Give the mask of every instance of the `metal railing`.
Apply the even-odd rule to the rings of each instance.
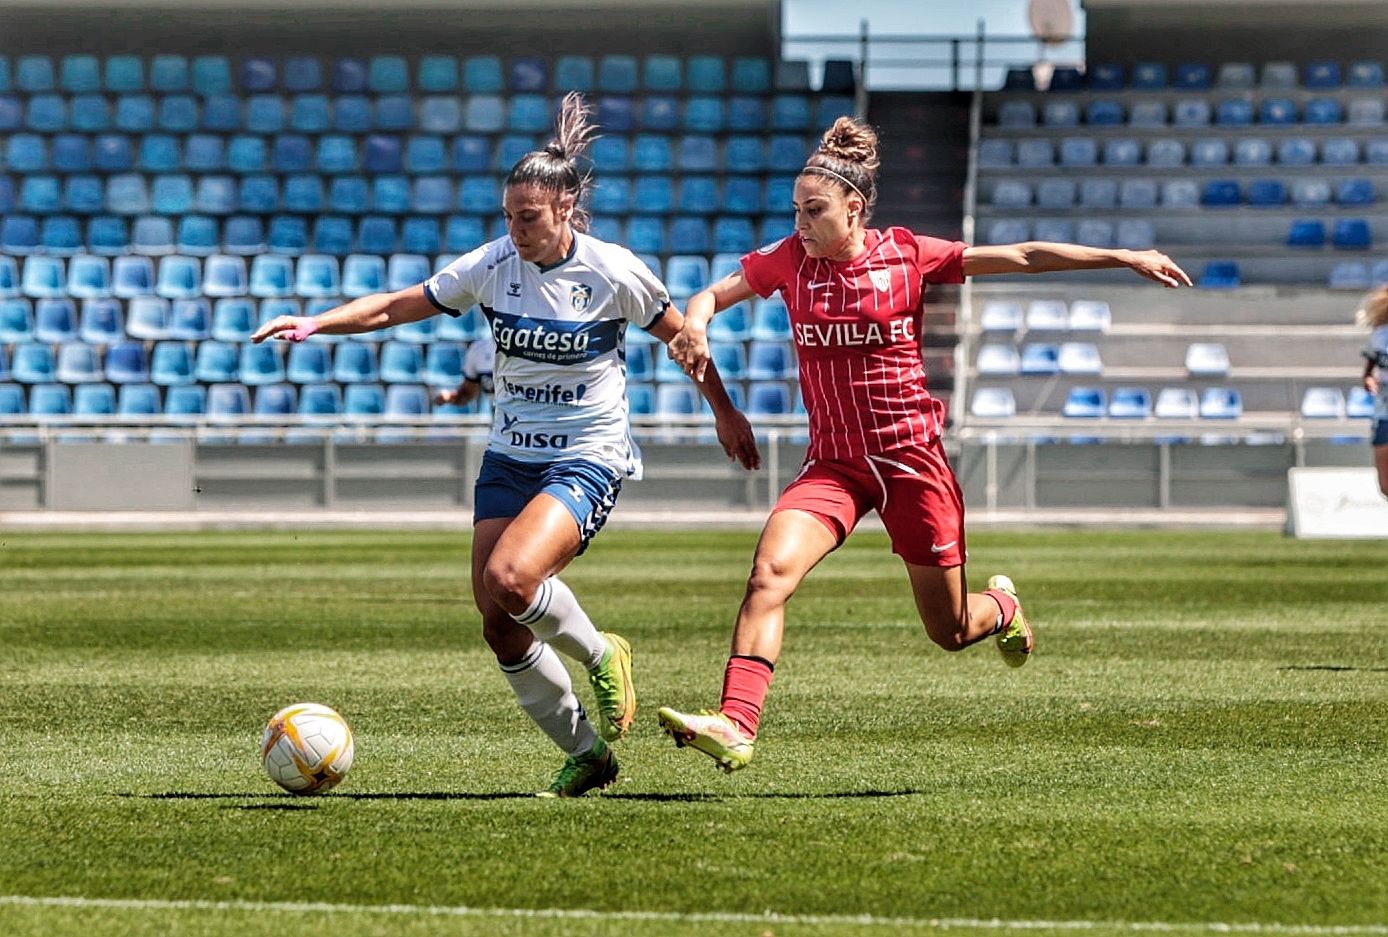
[[[818,68],[828,59],[847,59],[857,63],[860,95],[870,90],[946,90],[953,91],[992,90],[1001,86],[1001,77],[1008,67],[1043,62],[1071,64],[1084,62],[1084,40],[1082,36],[1061,44],[1044,44],[1029,36],[988,35],[981,19],[975,36],[873,33],[869,21],[862,20],[858,34],[788,34],[782,37],[782,58],[807,60]]]

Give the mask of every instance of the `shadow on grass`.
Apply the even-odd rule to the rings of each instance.
[[[1346,665],[1288,665],[1277,669],[1284,672],[1296,672],[1300,671],[1311,672],[1355,672],[1378,673],[1388,673],[1388,667],[1361,667]]]
[[[533,792],[334,792],[310,798],[291,794],[218,792],[158,792],[149,794],[119,793],[120,797],[162,800],[254,800],[253,804],[228,805],[224,809],[300,810],[317,808],[316,800],[395,801],[485,801],[535,798]],[[752,799],[799,800],[867,799],[916,796],[924,792],[916,789],[888,790],[867,789],[854,791],[802,792],[758,792],[723,794],[700,792],[637,792],[597,794],[594,799],[641,802],[677,803],[718,802]]]

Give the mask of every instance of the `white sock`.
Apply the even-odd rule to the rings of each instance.
[[[578,603],[570,588],[553,575],[542,582],[532,603],[522,614],[513,616],[517,622],[530,628],[537,639],[552,645],[555,649],[591,670],[608,648],[607,641],[596,628]]]
[[[530,717],[568,756],[579,756],[592,750],[597,736],[573,691],[570,676],[563,663],[549,646],[537,641],[528,650],[520,662],[512,665],[501,665],[501,669],[514,692],[521,707]]]

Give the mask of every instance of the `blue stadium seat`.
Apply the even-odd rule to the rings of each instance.
[[[684,130],[699,133],[721,133],[725,128],[725,119],[723,99],[709,96],[694,96],[686,99],[680,124]]]
[[[336,256],[343,256],[350,252],[353,246],[355,237],[352,221],[348,218],[339,216],[321,216],[316,219],[313,226],[312,249],[315,253]]]
[[[253,413],[259,416],[284,416],[296,413],[298,409],[298,390],[291,385],[282,383],[271,383],[258,386],[255,395]]]
[[[773,97],[770,103],[769,123],[771,130],[779,132],[809,130],[811,122],[811,106],[809,97],[802,95],[781,94]]]
[[[327,209],[335,213],[355,215],[368,211],[371,204],[371,193],[369,185],[365,176],[338,176],[331,179],[327,196]]]
[[[1304,87],[1311,90],[1332,89],[1339,88],[1341,84],[1341,74],[1338,62],[1332,61],[1311,61],[1304,66],[1302,81]]]
[[[495,94],[505,90],[503,69],[500,59],[494,55],[473,55],[465,59],[462,71],[462,90],[474,94]]]
[[[339,295],[341,287],[338,265],[336,257],[322,254],[307,254],[300,257],[297,263],[294,292],[300,296],[312,298],[326,298]]]
[[[120,301],[112,299],[94,299],[83,302],[79,319],[77,338],[83,342],[95,345],[108,345],[124,337],[124,325]],[[0,324],[0,344],[7,341],[3,327]]]
[[[584,55],[570,55],[561,55],[556,61],[553,76],[553,90],[557,92],[566,92],[572,90],[588,92],[593,90],[595,79],[594,63],[591,57]]]
[[[226,168],[233,172],[240,174],[260,173],[266,170],[268,163],[268,149],[265,138],[257,136],[238,135],[231,138],[227,147]]]
[[[384,291],[386,287],[386,264],[382,257],[371,254],[352,254],[345,259],[343,265],[341,291],[343,295],[350,297],[358,297]]]
[[[150,375],[144,342],[133,341],[114,344],[108,349],[105,365],[106,379],[115,384],[138,383],[149,383]]]
[[[693,386],[687,383],[666,383],[655,386],[655,415],[669,417],[692,416],[701,413],[701,403],[699,395]]]
[[[375,55],[368,62],[367,90],[377,94],[396,94],[410,91],[409,71],[406,59],[399,55]]]
[[[625,214],[632,205],[632,191],[630,178],[618,175],[606,175],[593,189],[591,199],[591,208],[596,213],[604,215],[612,214],[616,215]]]
[[[1333,98],[1320,97],[1308,99],[1302,116],[1303,122],[1310,124],[1335,124],[1343,121],[1343,112],[1339,101]]]
[[[199,298],[179,300],[172,303],[169,313],[167,334],[170,339],[181,341],[198,341],[206,339],[210,336],[210,324],[211,312],[207,300]]]
[[[156,125],[159,129],[167,132],[184,134],[193,132],[199,128],[201,121],[197,101],[190,95],[166,95],[159,101]],[[118,128],[120,114],[118,106],[117,117]]]
[[[454,208],[455,202],[452,181],[447,175],[417,177],[412,183],[408,198],[409,211],[424,214],[445,214]]]
[[[1035,107],[1030,101],[1018,100],[1005,100],[998,105],[997,126],[1006,129],[1024,129],[1036,126],[1037,118]],[[1074,102],[1066,102],[1073,106]]]
[[[670,137],[647,134],[643,134],[633,138],[631,154],[631,168],[638,172],[669,172],[673,167],[673,158]]]
[[[1098,387],[1078,386],[1070,389],[1061,410],[1061,415],[1066,418],[1089,419],[1102,418],[1105,414],[1107,403],[1105,390]]]
[[[23,256],[33,252],[37,248],[39,240],[38,222],[32,217],[13,215],[7,215],[0,222],[0,251],[10,254]]]
[[[174,386],[190,384],[194,381],[194,358],[188,343],[181,341],[164,341],[156,344],[150,359],[149,374],[149,383],[160,386]]]
[[[380,350],[380,379],[387,384],[416,383],[423,379],[424,362],[420,346],[412,343],[390,340],[383,343]]]
[[[79,255],[71,259],[68,268],[67,294],[79,299],[90,299],[105,298],[111,296],[110,269],[109,260],[103,257],[88,255]]]
[[[402,94],[382,95],[376,99],[374,111],[374,127],[380,131],[397,132],[413,129],[415,125],[414,107],[413,100],[410,96]]]
[[[737,57],[732,60],[729,82],[730,90],[738,94],[763,94],[771,89],[771,70],[769,62],[763,57]]]
[[[1212,82],[1212,71],[1209,65],[1204,63],[1177,63],[1172,87],[1179,90],[1208,90]]]
[[[687,175],[681,180],[675,210],[683,214],[691,214],[706,215],[711,214],[718,209],[719,197],[717,180],[710,176],[701,176]]]
[[[1336,249],[1361,250],[1366,250],[1372,247],[1372,237],[1368,221],[1361,218],[1343,218],[1336,221],[1333,234],[1332,243]]]
[[[67,129],[68,125],[67,103],[61,95],[51,94],[33,95],[29,100],[25,116],[25,127],[30,130],[45,133],[54,133]]]
[[[302,416],[311,417],[329,417],[341,414],[343,407],[341,390],[335,384],[325,383],[311,383],[301,387],[299,391],[298,413]]]
[[[642,99],[636,111],[635,123],[641,130],[667,133],[676,131],[681,125],[678,99],[672,96],[666,95],[649,95]]]
[[[283,356],[283,343],[268,342],[261,344],[242,344],[239,350],[237,372],[237,380],[248,386],[259,386],[282,383],[285,379],[285,370]]]
[[[493,214],[500,203],[500,193],[495,178],[488,176],[471,176],[464,179],[458,190],[458,206],[461,211],[476,214]]]
[[[59,211],[62,206],[62,196],[58,178],[54,176],[27,175],[22,180],[19,201],[19,211],[44,215]]]
[[[1114,389],[1108,407],[1108,416],[1117,419],[1145,419],[1153,416],[1151,393],[1144,388],[1119,387]]]
[[[661,254],[666,252],[666,245],[663,220],[656,217],[630,217],[627,222],[624,238],[620,239],[634,252],[643,253]],[[690,253],[705,252],[707,245],[705,244]]]
[[[1372,287],[1373,283],[1369,266],[1365,263],[1360,261],[1343,261],[1335,264],[1332,268],[1327,281],[1329,289],[1367,291]]]
[[[121,417],[143,417],[158,416],[163,412],[158,388],[151,384],[124,384],[119,387],[117,399],[116,412]]]
[[[372,416],[381,415],[384,411],[384,389],[381,385],[372,383],[350,383],[344,389],[342,413],[349,416]]]
[[[208,132],[227,133],[240,131],[243,127],[242,100],[237,96],[226,94],[216,94],[204,99],[202,112],[201,129]]]
[[[47,55],[31,54],[18,57],[15,64],[14,86],[19,90],[30,93],[55,91],[55,72],[53,62]]]
[[[673,255],[667,260],[665,282],[673,298],[684,300],[708,286],[710,274],[708,260],[704,256],[686,255]]]
[[[20,281],[19,267],[15,258],[0,254],[0,299],[9,299],[20,295]],[[1,339],[0,344],[5,343]]]
[[[410,136],[406,142],[403,160],[403,166],[406,171],[413,174],[422,174],[444,172],[448,166],[448,154],[443,138],[439,136]]]
[[[104,97],[92,94],[73,96],[69,109],[69,122],[72,130],[87,133],[103,132],[110,129],[111,117],[109,105]]]
[[[55,365],[53,351],[49,344],[25,342],[15,344],[11,351],[11,361],[10,374],[15,381],[25,384],[39,384],[51,382],[55,379]]]
[[[1200,395],[1198,415],[1202,419],[1213,419],[1230,420],[1240,418],[1243,413],[1241,394],[1236,389],[1224,387],[1211,387],[1204,390]]]
[[[777,295],[769,298],[756,301],[753,308],[752,322],[749,335],[751,339],[766,342],[786,342],[791,338],[791,325],[788,312],[783,301]]]
[[[437,219],[429,217],[410,217],[403,220],[400,236],[400,247],[406,254],[431,255],[439,253],[442,248],[439,223]]]
[[[1080,206],[1087,209],[1111,209],[1117,206],[1118,192],[1118,184],[1116,180],[1101,178],[1090,178],[1082,181],[1080,186],[1079,201]]]
[[[1289,247],[1311,248],[1316,249],[1324,247],[1326,240],[1326,230],[1324,222],[1316,219],[1299,219],[1293,221],[1290,226],[1286,242]]]
[[[747,345],[747,365],[745,374],[748,379],[754,381],[774,381],[787,379],[796,376],[796,364],[789,343],[782,341],[753,340]]]
[[[417,66],[416,84],[420,91],[432,93],[452,93],[458,90],[459,76],[458,63],[455,56],[434,54],[421,56]]]
[[[288,297],[294,293],[294,263],[287,257],[271,254],[255,256],[251,263],[249,292],[254,296],[264,298]]]
[[[594,168],[600,175],[625,172],[629,166],[629,140],[623,136],[602,136],[593,141],[590,152]]]
[[[248,298],[220,298],[213,306],[210,333],[210,337],[217,342],[233,344],[248,341],[257,324],[257,319],[254,301]]]
[[[0,345],[21,343],[33,340],[33,321],[32,304],[29,300],[17,297],[0,299]]]
[[[444,250],[453,254],[465,253],[481,245],[486,239],[483,223],[479,218],[460,215],[451,215],[446,220],[444,230]]]
[[[335,132],[357,134],[375,130],[375,121],[370,102],[366,97],[359,95],[341,95],[333,100],[332,115],[332,128]]]
[[[724,151],[724,169],[731,173],[761,173],[765,167],[765,155],[763,143],[758,136],[733,136],[726,141]]]
[[[1348,103],[1347,120],[1350,125],[1359,127],[1372,126],[1376,127],[1385,124],[1385,103],[1381,97],[1367,98],[1352,98]]]
[[[358,57],[339,57],[334,61],[330,82],[331,90],[338,94],[359,95],[367,91],[367,63]]]
[[[1165,66],[1159,63],[1148,63],[1136,63],[1132,69],[1131,87],[1135,90],[1163,90],[1167,88],[1167,71]]]
[[[236,180],[232,176],[212,175],[204,175],[197,178],[194,199],[194,210],[200,213],[218,215],[230,214],[238,209],[238,192]]]
[[[146,133],[155,129],[155,100],[149,95],[120,95],[115,102],[114,126],[117,130],[136,133]]]
[[[200,384],[169,387],[164,404],[164,415],[169,418],[192,417],[205,414],[207,406],[207,389]],[[148,385],[125,385],[123,389]]]
[[[43,172],[49,168],[48,147],[43,137],[35,134],[23,133],[13,135],[9,138],[5,163],[10,171],[21,173]]]
[[[373,383],[379,379],[379,369],[375,344],[359,343],[346,343],[338,346],[335,352],[333,366],[333,380],[345,384]],[[350,413],[354,412],[349,405],[346,412]],[[349,388],[349,401],[351,392]]]
[[[238,347],[248,347],[215,340],[198,343],[192,374],[199,383],[224,383],[238,380]]]
[[[60,65],[59,89],[70,94],[93,93],[101,91],[101,77],[99,64],[95,56],[82,54],[71,54],[63,56]]]
[[[683,90],[683,62],[680,56],[657,54],[647,56],[644,62],[642,72],[642,89],[649,92],[677,92]]]
[[[1285,204],[1287,197],[1285,187],[1280,179],[1256,179],[1250,182],[1248,190],[1248,205],[1256,207],[1279,207]]]
[[[1201,196],[1201,204],[1207,207],[1217,207],[1234,206],[1240,204],[1241,198],[1238,182],[1235,180],[1221,179],[1207,181]]]
[[[38,384],[31,388],[29,412],[31,416],[38,418],[68,415],[72,413],[71,392],[66,386],[55,384]]]

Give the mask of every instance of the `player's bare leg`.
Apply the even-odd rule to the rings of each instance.
[[[930,639],[945,650],[958,651],[988,637],[997,635],[999,648],[1008,663],[1016,667],[1025,662],[1032,649],[1033,643],[1030,626],[1022,613],[1012,581],[1003,575],[990,578],[988,593],[968,593],[964,566],[946,567],[921,566],[906,564],[919,616]]]

